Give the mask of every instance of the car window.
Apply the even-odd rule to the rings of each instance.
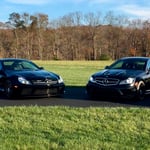
[[[150,70],[150,59],[147,64],[147,69]]]
[[[119,60],[120,61],[117,61],[108,67],[111,69],[122,69],[122,66],[124,62]]]
[[[36,70],[38,70],[40,68],[33,63],[25,61],[23,61],[21,62],[23,69]]]
[[[2,64],[0,62],[0,70],[2,70]]]
[[[37,67],[34,63],[26,61],[18,61],[10,60],[12,61],[8,60],[10,61],[4,61],[3,64],[5,70],[11,70],[20,71],[25,69],[32,70],[38,70],[39,69],[38,66]]]
[[[136,63],[136,70],[145,70],[145,68],[146,64],[145,66],[146,62],[144,61],[139,61],[137,62]]]
[[[13,70],[12,65],[14,62],[15,61],[4,61],[3,64],[4,69],[7,70]]]
[[[143,60],[139,59],[136,60],[135,58],[135,60],[125,61],[122,66],[123,69],[136,70],[145,70],[145,63],[147,63]]]
[[[139,59],[129,59],[125,60],[121,60],[117,61],[108,67],[111,69],[120,69],[135,70],[145,70],[145,64],[146,64],[145,60]]]

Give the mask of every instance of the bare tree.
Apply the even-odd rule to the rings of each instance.
[[[91,13],[86,14],[84,17],[85,23],[88,27],[89,37],[88,35],[89,43],[92,51],[91,55],[92,53],[91,59],[96,60],[97,58],[97,51],[95,45],[95,41],[96,37],[97,27],[101,25],[101,14],[99,11],[97,14]]]
[[[38,48],[37,54],[38,52],[37,57],[39,57],[38,59],[42,60],[43,59],[44,47],[44,37],[43,33],[44,35],[46,28],[47,30],[48,22],[48,15],[42,14],[36,14],[35,16],[31,16],[30,19],[32,21],[31,24],[31,30],[34,31],[35,36],[34,39],[35,40],[36,38],[37,44],[37,50]]]
[[[16,41],[16,45],[15,43],[16,46],[13,48],[15,49],[14,56],[17,57],[18,57],[19,42],[19,39],[18,32],[17,32],[20,27],[21,29],[24,25],[24,23],[21,19],[21,17],[19,13],[12,12],[14,13],[10,14],[9,21],[9,23],[15,28],[13,29]]]
[[[150,21],[137,19],[138,20],[129,20],[125,17],[120,15],[116,17],[113,12],[109,11],[106,15],[102,16],[100,12],[95,13],[91,12],[84,14],[80,12],[70,13],[55,20],[51,20],[50,23],[48,19],[48,15],[39,13],[34,15],[31,15],[27,13],[20,14],[15,12],[10,15],[8,23],[10,28],[0,29],[0,53],[1,57],[5,56],[10,57],[25,57],[31,59],[57,59],[74,60],[79,59],[94,60],[98,60],[102,54],[105,54],[113,59],[117,59],[123,56],[133,55],[135,56],[139,55],[145,56],[149,56],[150,46]]]

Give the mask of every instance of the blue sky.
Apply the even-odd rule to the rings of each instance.
[[[58,18],[73,12],[80,12],[85,14],[91,12],[101,12],[104,16],[107,12],[111,11],[116,15],[124,15],[129,17],[130,18],[137,18],[146,20],[144,19],[150,19],[150,0],[0,0],[0,22],[4,22],[8,21],[9,15],[10,14],[14,12],[20,13],[21,14],[25,12],[31,14],[29,15],[33,15],[37,13],[43,13],[48,15],[50,20],[54,19],[58,19]]]

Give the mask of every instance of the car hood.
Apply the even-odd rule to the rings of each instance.
[[[31,70],[27,71],[13,71],[15,72],[8,71],[7,73],[7,77],[16,76],[21,76],[29,80],[35,79],[33,80],[40,79],[45,79],[46,78],[54,80],[58,80],[59,76],[54,73],[43,70],[34,70],[30,71]]]
[[[94,74],[93,76],[96,77],[101,77],[114,78],[123,79],[127,79],[129,77],[133,77],[134,78],[139,76],[144,72],[140,70],[129,70],[115,69],[106,69],[104,70]]]

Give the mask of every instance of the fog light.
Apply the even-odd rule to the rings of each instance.
[[[17,89],[19,87],[16,85],[13,87]]]

